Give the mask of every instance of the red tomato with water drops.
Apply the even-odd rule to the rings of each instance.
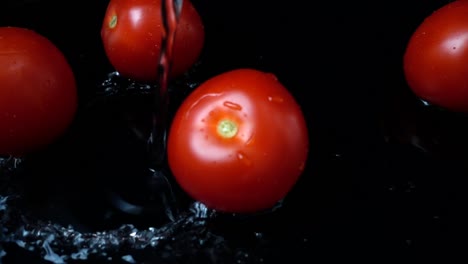
[[[161,0],[111,0],[108,5],[101,30],[101,35],[105,51],[110,62],[117,71],[123,76],[139,81],[152,82],[157,80],[157,73],[164,30],[161,13]],[[184,0],[174,41],[172,67],[169,74],[171,78],[181,75],[194,65],[201,53],[204,43],[205,34],[202,20],[192,3],[188,0]]]
[[[419,26],[413,34],[408,43],[404,57],[404,73],[409,86],[417,96],[426,101],[453,111],[468,112],[468,0],[459,0],[447,4],[434,12],[425,19]]]
[[[65,57],[57,47],[46,38],[28,29],[12,27],[0,27],[0,155],[22,156],[47,145],[51,143],[64,133],[73,120],[77,106],[77,91],[73,72]]]
[[[195,199],[202,202],[209,207],[222,211],[244,213],[259,211],[270,208],[287,195],[303,172],[307,158],[309,142],[306,122],[300,107],[290,93],[273,74],[251,69],[238,69],[215,76],[202,84],[188,96],[177,111],[172,123],[168,139],[168,161],[175,178],[183,189]]]

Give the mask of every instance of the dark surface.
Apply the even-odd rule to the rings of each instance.
[[[360,260],[370,259],[378,264],[390,259],[398,263],[418,257],[417,252],[429,257],[466,248],[456,239],[462,236],[467,194],[463,183],[468,173],[467,150],[468,116],[425,106],[414,96],[406,85],[401,66],[405,45],[416,26],[430,13],[448,1],[413,1],[409,4],[377,1],[316,2],[228,1],[193,0],[206,25],[206,44],[200,64],[191,78],[196,83],[223,71],[240,67],[253,67],[275,73],[301,104],[310,128],[310,156],[303,176],[286,200],[282,209],[270,214],[239,219],[228,217],[215,222],[213,231],[231,240],[234,247],[248,249],[265,263],[304,263],[324,257],[329,260],[339,258]],[[108,130],[118,131],[114,121],[102,122],[112,115],[113,104],[132,104],[131,100],[116,99],[107,104],[95,104],[87,109],[100,83],[112,70],[103,53],[99,33],[107,1],[84,1],[80,2],[35,0],[23,1],[5,1],[0,8],[0,26],[26,26],[50,38],[67,56],[77,76],[82,110],[72,131],[53,147],[30,158],[27,170],[30,174],[26,193],[35,201],[30,207],[42,213],[43,217],[74,224],[91,231],[112,228],[129,221],[146,227],[150,221],[136,217],[118,217],[111,221],[101,220],[102,208],[109,206],[96,186],[109,185],[117,189],[126,184],[134,184],[122,168],[106,168],[103,164],[116,160],[108,154],[113,141],[107,135]],[[69,201],[67,212],[54,213],[43,209],[49,202],[58,200]],[[142,147],[130,142],[120,146],[120,152],[130,155],[117,157],[137,161],[131,149]],[[31,262],[28,255],[22,252],[4,257],[4,263]],[[261,246],[251,242],[251,232],[261,232],[267,239]],[[90,194],[85,197],[77,195],[85,190]],[[10,245],[7,252],[15,252],[15,247]],[[153,219],[152,224],[165,219]]]

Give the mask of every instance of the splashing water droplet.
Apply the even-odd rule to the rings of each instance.
[[[123,261],[124,260],[125,262],[132,263],[136,263],[135,258],[134,260],[133,256],[129,255],[126,255],[121,257]]]
[[[255,232],[254,234],[256,238],[261,239],[264,237],[263,233],[259,232]]]
[[[423,105],[423,106],[427,106],[425,107],[430,106],[432,105],[429,103],[429,102],[422,99],[419,99],[420,101]]]
[[[236,103],[229,101],[225,101],[223,104],[224,106],[233,110],[239,111],[242,110],[242,106]]]

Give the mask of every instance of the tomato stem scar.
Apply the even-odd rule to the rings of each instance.
[[[217,130],[218,134],[220,135],[224,138],[230,138],[234,137],[237,133],[238,131],[238,127],[236,123],[230,120],[222,120],[218,123]]]
[[[109,23],[109,28],[111,28],[111,29],[115,27],[117,24],[117,15],[113,15]]]

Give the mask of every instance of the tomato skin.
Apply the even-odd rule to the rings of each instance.
[[[161,43],[164,29],[161,16],[161,0],[111,0],[108,5],[101,30],[101,36],[106,54],[113,67],[123,76],[139,81],[152,82],[157,81],[157,69],[160,55]],[[186,0],[183,4],[179,23],[174,42],[172,68],[170,72],[171,78],[181,75],[194,64],[200,55],[204,44],[205,32],[201,18],[190,1]],[[115,28],[110,26],[116,18]]]
[[[216,76],[203,83],[186,98],[174,116],[168,139],[168,159],[169,165],[176,179],[182,188],[195,199],[202,202],[209,207],[221,211],[243,213],[254,212],[270,208],[287,195],[303,172],[308,153],[309,142],[306,122],[299,106],[285,87],[271,74],[252,69],[237,69]],[[227,138],[220,136],[217,129],[220,120],[231,120],[239,126],[234,137]]]
[[[404,56],[404,71],[407,82],[416,95],[432,104],[454,111],[467,112],[468,108],[468,0],[460,0],[449,3],[437,10],[427,17],[419,26],[413,34],[408,43]]]
[[[12,27],[0,27],[0,155],[22,156],[51,143],[65,131],[73,120],[77,106],[77,94],[74,74],[66,59],[59,49],[46,38],[28,29]]]

